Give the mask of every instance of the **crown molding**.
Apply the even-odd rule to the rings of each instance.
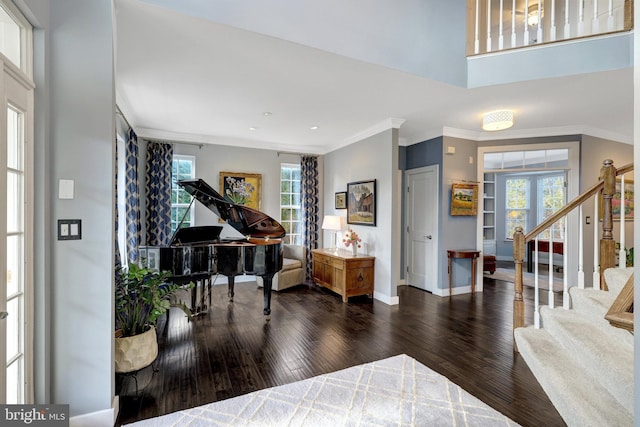
[[[401,127],[406,121],[405,119],[397,118],[388,118],[344,140],[344,144],[340,147],[348,145],[362,140],[387,130],[392,129],[397,129]]]

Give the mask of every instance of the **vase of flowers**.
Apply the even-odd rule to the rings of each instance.
[[[346,248],[351,247],[353,256],[357,256],[357,252],[358,248],[361,248],[361,244],[362,240],[358,235],[353,229],[349,229],[345,234],[343,238],[343,242]]]

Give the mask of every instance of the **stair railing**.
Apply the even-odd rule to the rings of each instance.
[[[579,217],[578,226],[578,287],[585,288],[584,278],[583,259],[584,253],[583,206],[588,200],[594,199],[594,222],[602,217],[602,234],[594,225],[594,253],[593,286],[604,290],[608,289],[601,274],[605,269],[616,266],[616,243],[613,237],[613,200],[616,193],[616,181],[619,176],[621,182],[620,213],[620,246],[619,259],[622,266],[626,265],[625,235],[624,228],[626,213],[624,175],[633,170],[633,164],[628,164],[616,170],[611,160],[604,160],[599,179],[595,184],[526,234],[521,227],[517,227],[513,237],[513,248],[515,267],[515,291],[513,307],[513,329],[525,326],[525,306],[523,296],[523,265],[526,245],[533,241],[535,258],[534,285],[534,312],[533,321],[535,327],[540,328],[539,276],[538,256],[539,250],[538,239],[540,234],[559,222],[563,223],[565,240],[567,235],[567,216],[577,208]],[[553,308],[554,304],[553,286],[554,282],[553,259],[553,233],[549,233],[549,282],[548,305]],[[568,261],[567,245],[563,246],[563,309],[570,309],[568,289]]]

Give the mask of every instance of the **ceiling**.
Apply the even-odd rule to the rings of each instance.
[[[633,139],[633,71],[628,69],[470,89],[447,84],[409,73],[336,54],[161,7],[138,0],[116,0],[116,97],[118,106],[139,136],[150,139],[230,145],[315,154],[323,154],[354,142],[367,133],[400,122],[400,144],[407,145],[445,134],[479,140],[584,133],[630,143]],[[500,108],[515,110],[515,125],[507,131],[488,133],[480,130],[481,113]]]

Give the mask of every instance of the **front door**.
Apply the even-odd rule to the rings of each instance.
[[[406,200],[407,262],[407,284],[432,292],[436,291],[439,274],[438,267],[438,208],[439,204],[438,191],[438,165],[406,171],[407,195]]]

